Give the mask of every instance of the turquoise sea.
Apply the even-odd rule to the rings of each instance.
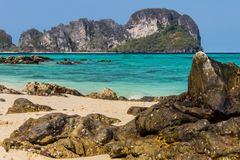
[[[60,54],[57,53],[53,54],[39,54],[37,55],[51,57],[54,61],[42,63],[38,65],[22,65],[0,64],[0,83],[18,89],[22,89],[27,82],[33,81],[55,83],[76,89],[85,94],[95,91],[99,91],[106,87],[109,87],[121,95],[133,98],[137,98],[143,96],[161,96],[177,94],[187,90],[187,81],[191,66],[193,54]],[[223,62],[233,62],[240,65],[240,54],[207,54],[216,60]],[[61,61],[65,58],[75,60],[87,59],[87,61],[83,61],[83,64],[75,65],[57,65],[56,61]],[[32,54],[0,54],[0,56],[5,56],[30,55]],[[109,63],[97,62],[100,60],[113,60]]]

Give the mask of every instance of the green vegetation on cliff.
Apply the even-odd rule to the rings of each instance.
[[[127,41],[123,44],[118,46],[117,47],[112,49],[111,51],[120,52],[170,52],[174,52],[172,53],[179,52],[192,52],[193,50],[197,50],[201,47],[197,41],[193,39],[193,38],[185,29],[180,26],[171,26],[166,28],[160,27],[159,32],[157,32],[149,36],[140,38],[138,39],[131,39]]]

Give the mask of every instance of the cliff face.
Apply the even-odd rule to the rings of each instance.
[[[128,38],[128,33],[123,26],[118,24],[112,20],[107,20],[93,21],[85,19],[79,19],[81,20],[70,22],[70,25],[64,25],[62,24],[57,26],[46,32],[42,33],[34,29],[29,30],[21,34],[20,41],[19,41],[21,49],[27,51],[60,51],[64,52],[83,51],[106,51],[110,48],[112,48],[121,43]]]
[[[160,31],[169,26],[180,26],[185,29],[186,29],[189,34],[196,40],[200,40],[199,30],[198,27],[191,17],[186,15],[181,15],[175,11],[174,10],[162,9],[144,9],[134,13],[130,18],[130,19],[126,25],[126,27],[132,38],[136,39],[139,38],[148,36]]]
[[[13,44],[12,41],[12,37],[5,32],[5,31],[0,29],[0,51],[6,51],[15,46]]]
[[[201,41],[198,28],[195,22],[188,15],[181,15],[175,11],[166,9],[144,9],[133,14],[126,25],[121,25],[109,19],[94,21],[86,19],[81,19],[71,22],[67,25],[59,25],[43,33],[33,29],[27,31],[22,34],[19,41],[21,50],[28,51],[52,51],[69,52],[76,51],[74,52],[85,51],[122,51],[126,52],[135,50],[143,52],[145,51],[152,52],[150,51],[173,52],[193,52],[201,49]],[[168,48],[164,47],[155,47],[155,49],[149,48],[141,48],[136,49],[136,46],[141,46],[142,44],[138,41],[132,43],[133,40],[138,40],[142,38],[146,38],[152,40],[151,36],[155,34],[155,38],[161,37],[162,40],[156,40],[158,44],[163,45],[162,41],[166,40],[158,33],[167,32],[175,30],[174,35],[168,35],[170,38],[178,47],[168,46]],[[186,42],[182,45],[183,38],[193,43]],[[179,34],[179,32],[183,33],[185,34]],[[126,44],[129,47],[125,47]]]

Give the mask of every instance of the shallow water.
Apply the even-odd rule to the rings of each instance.
[[[33,81],[55,83],[69,87],[78,89],[82,93],[87,94],[93,91],[99,91],[106,87],[112,88],[115,91],[120,95],[129,97],[154,96],[160,96],[178,94],[187,90],[187,81],[191,66],[193,54],[60,54],[54,53],[56,54],[39,54],[37,55],[51,57],[54,61],[42,63],[38,65],[0,64],[0,83],[3,84],[20,89],[28,82]],[[210,57],[222,62],[233,62],[240,65],[240,54],[209,54]],[[65,59],[76,60],[87,59],[87,61],[83,61],[83,64],[75,65],[57,65],[56,62]],[[97,62],[100,60],[113,60],[109,63],[105,63]],[[16,56],[16,54],[0,54],[0,56]],[[20,54],[23,55],[31,55],[29,54]]]

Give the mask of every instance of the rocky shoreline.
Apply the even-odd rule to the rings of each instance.
[[[135,115],[134,119],[121,127],[113,124],[120,121],[115,118],[111,118],[97,113],[84,116],[76,115],[70,115],[58,112],[50,113],[35,119],[31,118],[24,123],[7,138],[3,141],[2,146],[8,151],[12,149],[16,149],[25,150],[53,158],[74,158],[104,154],[108,154],[113,158],[136,159],[156,159],[163,160],[167,159],[184,160],[207,160],[211,159],[222,160],[234,160],[240,158],[240,77],[240,68],[233,63],[225,64],[216,61],[210,58],[204,52],[197,52],[193,59],[192,68],[189,77],[189,83],[188,91],[177,96],[161,97],[158,103],[148,108],[141,106],[134,106],[128,109],[128,114]],[[33,83],[34,87],[26,87],[29,94],[36,95],[47,96],[58,93],[62,94],[67,93],[76,93],[75,91],[47,84]],[[114,92],[109,89],[103,91],[98,93],[94,93],[88,97],[115,100],[122,100]],[[33,107],[41,108],[41,106],[25,101]]]

